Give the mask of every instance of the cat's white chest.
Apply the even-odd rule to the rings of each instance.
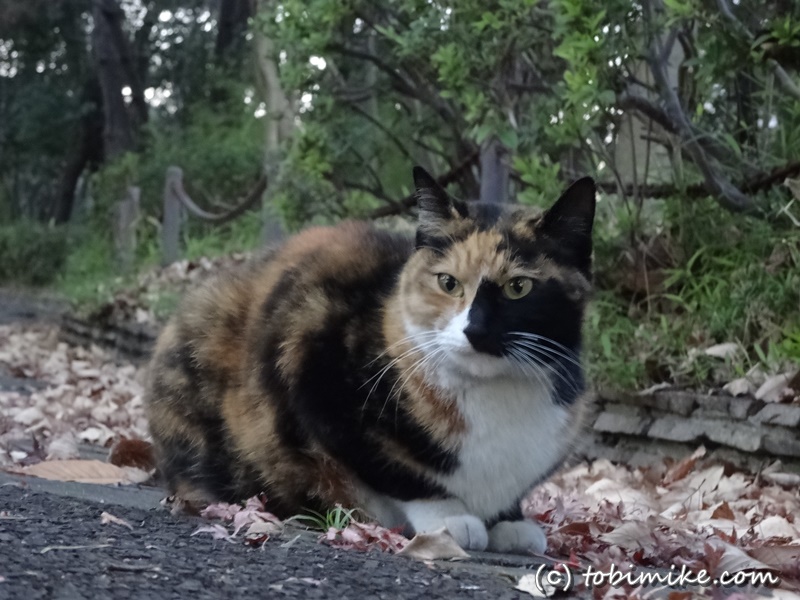
[[[535,382],[514,380],[506,380],[468,388],[459,394],[458,403],[466,422],[467,430],[459,455],[459,467],[452,473],[439,477],[439,481],[449,492],[463,501],[471,513],[485,519],[491,519],[501,512],[509,509],[562,458],[571,441],[567,434],[570,428],[568,410],[552,402],[547,387]]]

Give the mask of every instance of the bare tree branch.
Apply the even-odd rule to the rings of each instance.
[[[416,204],[416,196],[412,193],[400,200],[379,208],[371,212],[367,217],[373,219],[388,216],[401,214],[406,212]],[[474,151],[468,158],[458,165],[436,179],[440,186],[446,186],[453,182],[458,181],[477,161],[479,157],[479,153]]]
[[[800,87],[774,58],[770,58],[765,62],[773,71],[780,82],[789,94],[800,100]],[[755,39],[754,35],[733,13],[726,0],[716,0],[717,7],[726,19],[730,21],[735,30],[751,42]]]
[[[347,103],[349,108],[360,115],[377,128],[391,140],[404,156],[413,162],[414,159],[401,140],[379,121],[367,112],[355,104],[351,103]]]
[[[715,160],[706,152],[696,137],[694,128],[684,110],[676,92],[670,84],[663,47],[658,32],[654,32],[646,58],[664,107],[664,111],[674,125],[687,153],[703,175],[707,188],[719,197],[720,203],[731,211],[740,212],[753,212],[756,208],[751,198],[734,186],[722,172]],[[647,0],[643,3],[645,19],[652,22],[654,10],[653,0]]]
[[[627,111],[632,110],[638,111],[650,119],[654,121],[667,131],[671,133],[677,133],[677,127],[663,110],[650,100],[642,96],[625,91],[619,94],[616,101],[617,108]]]

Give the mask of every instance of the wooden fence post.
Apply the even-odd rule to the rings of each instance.
[[[136,229],[140,214],[140,199],[141,191],[139,187],[132,186],[128,188],[125,199],[121,200],[116,204],[115,211],[114,227],[115,233],[114,238],[117,262],[124,273],[130,272],[134,265],[137,242]]]
[[[162,227],[162,266],[167,266],[178,259],[179,251],[182,204],[176,192],[176,186],[181,185],[183,174],[179,167],[171,166],[167,170],[164,192],[164,207]]]

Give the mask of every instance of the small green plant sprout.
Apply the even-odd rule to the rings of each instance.
[[[358,509],[353,508],[347,509],[338,504],[334,508],[327,510],[324,514],[313,510],[307,509],[307,513],[296,515],[287,520],[290,522],[297,521],[305,524],[310,529],[326,532],[332,528],[338,530],[343,530],[352,522],[357,520],[354,516]]]

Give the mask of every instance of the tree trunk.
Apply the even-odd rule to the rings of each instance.
[[[294,114],[292,106],[280,83],[277,56],[273,41],[262,30],[255,30],[254,35],[258,86],[262,97],[266,105],[264,149],[264,172],[268,184],[264,194],[262,213],[262,238],[266,242],[278,239],[283,235],[282,226],[269,196],[280,176],[279,169],[283,156],[282,152],[284,144],[291,138],[294,126]],[[254,15],[260,10],[268,10],[269,0],[252,0],[253,4],[252,9]]]
[[[135,148],[134,128],[121,91],[126,83],[127,77],[119,47],[116,41],[123,35],[122,28],[123,12],[114,0],[93,0],[93,8],[92,12],[94,23],[92,34],[92,42],[102,94],[104,118],[104,158],[109,161]]]
[[[94,78],[85,84],[82,96],[82,104],[86,109],[79,126],[74,144],[70,145],[68,157],[60,179],[57,193],[50,217],[57,223],[65,223],[69,221],[72,214],[77,184],[81,175],[88,166],[95,167],[102,161],[103,133],[103,116],[101,110],[102,100],[98,82]]]
[[[215,46],[215,57],[219,61],[235,54],[241,54],[245,34],[247,30],[249,18],[253,15],[253,8],[250,0],[220,0],[217,36]]]
[[[481,178],[479,199],[483,202],[503,203],[508,201],[509,182],[510,174],[508,160],[508,151],[496,137],[491,137],[483,143],[480,152],[480,166]]]

